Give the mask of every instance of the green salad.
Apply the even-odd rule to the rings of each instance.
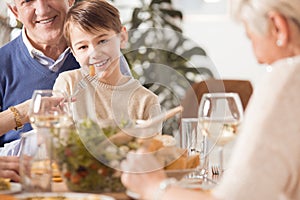
[[[94,121],[87,119],[66,130],[62,131],[62,129],[59,134],[54,134],[56,140],[54,143],[55,155],[55,159],[61,169],[62,175],[69,189],[73,191],[84,192],[120,192],[125,190],[125,189],[120,180],[120,164],[130,150],[134,150],[138,148],[138,143],[132,138],[121,132],[119,128],[114,127],[100,128]]]

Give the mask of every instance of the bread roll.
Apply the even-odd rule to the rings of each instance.
[[[176,142],[175,138],[170,135],[158,135],[153,139],[161,141],[163,144],[163,146],[167,147],[172,146],[176,146]]]
[[[0,178],[0,191],[3,190],[9,190],[11,187],[10,183],[10,179]]]
[[[160,140],[154,139],[142,139],[144,140],[140,140],[140,142],[141,146],[142,146],[149,152],[155,152],[164,147],[162,142]]]
[[[187,169],[196,168],[198,165],[199,167],[200,161],[200,155],[198,154],[194,154],[196,155],[192,155],[187,157],[187,167],[186,167]]]
[[[169,135],[158,135],[153,138],[149,139],[140,139],[139,142],[142,147],[146,149],[146,151],[155,153],[154,154],[154,155],[160,164],[163,165],[165,170],[170,170],[187,169],[196,168],[200,163],[200,158],[199,154],[191,155],[193,156],[188,156],[188,152],[187,149],[184,149],[176,147],[176,143],[175,138]]]

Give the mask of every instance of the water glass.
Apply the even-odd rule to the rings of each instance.
[[[40,128],[37,133],[36,130],[28,132],[23,134],[21,138],[20,166],[20,170],[21,182],[23,191],[28,192],[51,192],[52,176],[52,139],[50,131],[48,128]]]
[[[181,148],[187,149],[189,155],[199,154],[200,156],[200,164],[198,167],[203,175],[207,174],[208,165],[207,150],[207,141],[206,136],[205,136],[201,134],[201,130],[199,126],[198,118],[182,118],[181,124],[181,128],[180,143]]]

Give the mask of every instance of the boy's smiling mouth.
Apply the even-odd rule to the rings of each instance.
[[[96,63],[93,64],[94,66],[98,68],[98,67],[102,67],[106,64],[108,63],[109,59],[106,59],[106,60]]]

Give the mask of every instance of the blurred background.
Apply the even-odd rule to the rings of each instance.
[[[230,19],[230,0],[172,0],[167,1],[135,0],[126,1],[120,0],[110,1],[120,9],[122,19],[124,23],[128,23],[132,18],[132,14],[135,8],[149,7],[151,3],[155,2],[178,11],[182,12],[182,19],[177,20],[178,25],[182,30],[183,35],[203,48],[214,64],[218,72],[222,78],[245,79],[250,80],[254,85],[258,82],[261,75],[265,70],[264,66],[259,66],[256,62],[251,49],[250,43],[246,37],[241,26]],[[17,34],[19,30],[14,28],[16,27],[20,28],[22,26],[17,23],[8,11],[4,0],[0,0],[0,47],[7,42]]]
[[[163,111],[179,105],[192,83],[201,81],[210,78],[233,79],[243,79],[250,80],[254,87],[259,82],[261,75],[265,72],[265,67],[257,64],[251,49],[251,44],[247,38],[241,25],[234,22],[230,17],[230,0],[132,0],[128,1],[120,0],[109,1],[116,6],[120,11],[122,23],[127,27],[129,34],[129,39],[128,48],[122,51],[129,64],[134,77],[140,80],[143,85],[151,90],[159,96]],[[22,25],[16,21],[7,9],[5,1],[0,0],[0,26],[1,30],[0,35],[0,44],[1,46],[19,34]],[[172,134],[172,130],[178,129],[178,119],[175,119],[166,121],[163,132],[168,134]]]

